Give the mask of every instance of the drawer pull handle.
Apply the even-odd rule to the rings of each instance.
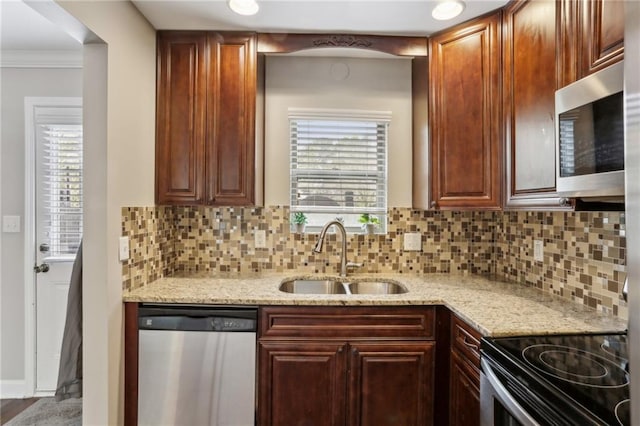
[[[479,352],[479,348],[478,345],[472,342],[469,342],[467,339],[467,335],[463,336],[463,344],[468,347],[473,349],[474,351]]]

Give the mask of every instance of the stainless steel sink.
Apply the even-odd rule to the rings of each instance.
[[[279,287],[280,291],[297,294],[362,294],[373,295],[402,294],[407,292],[406,288],[398,283],[386,281],[366,281],[344,282],[332,280],[299,279],[301,280],[291,280],[283,282]]]
[[[286,281],[281,284],[279,290],[285,292],[299,294],[346,294],[346,291],[342,283],[338,281],[328,280],[289,280],[291,281]]]
[[[354,282],[349,285],[352,294],[373,294],[377,295],[392,294],[402,294],[407,292],[407,289],[403,286],[395,282],[377,281],[361,281],[359,282]]]

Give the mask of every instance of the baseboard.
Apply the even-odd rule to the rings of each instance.
[[[25,391],[26,384],[25,380],[0,380],[0,398],[5,399],[16,399],[28,397]]]

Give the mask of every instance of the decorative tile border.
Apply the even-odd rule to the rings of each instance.
[[[348,235],[348,260],[364,264],[357,272],[368,273],[468,273],[492,275],[546,291],[624,318],[629,314],[620,294],[625,275],[625,254],[624,213],[508,212],[466,212],[424,211],[405,208],[390,208],[387,233],[383,235]],[[163,207],[123,208],[123,234],[131,238],[132,259],[123,265],[124,288],[138,287],[173,272],[229,272],[242,274],[269,271],[282,272],[292,270],[303,273],[338,273],[340,243],[336,234],[328,235],[323,253],[317,254],[312,252],[318,236],[308,234],[298,235],[290,231],[289,208],[285,206],[263,207]],[[403,251],[403,235],[408,232],[420,232],[422,236],[422,251]],[[533,241],[537,239],[545,240],[544,262],[534,262],[533,257]],[[266,248],[255,248],[255,230],[266,230]]]

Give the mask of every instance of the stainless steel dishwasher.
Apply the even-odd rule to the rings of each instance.
[[[189,305],[143,304],[139,310],[139,362],[138,425],[174,425],[255,426],[255,385],[257,308],[217,306]]]

